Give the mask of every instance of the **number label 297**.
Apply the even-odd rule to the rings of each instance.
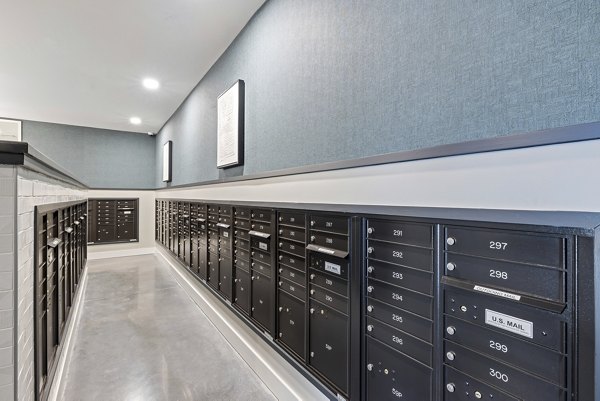
[[[506,250],[508,243],[504,242],[494,241],[490,241],[489,243],[489,247],[490,249],[499,250]]]

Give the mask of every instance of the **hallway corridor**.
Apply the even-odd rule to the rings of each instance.
[[[72,340],[72,350],[68,355],[64,372],[58,392],[58,401],[97,401],[210,400],[276,400],[272,394],[177,283],[169,266],[157,255],[137,256],[88,261],[88,280],[81,311]]]

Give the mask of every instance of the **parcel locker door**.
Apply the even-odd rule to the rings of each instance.
[[[208,276],[208,252],[206,243],[200,242],[198,252],[199,256],[198,257],[198,273],[200,278],[206,280]]]
[[[250,315],[250,274],[240,269],[236,269],[235,273],[234,286],[234,302],[245,314]]]
[[[303,359],[304,359],[305,339],[305,303],[298,299],[282,291],[279,291],[279,328],[278,339]]]
[[[263,326],[267,329],[271,326],[271,316],[274,311],[271,299],[272,287],[272,283],[271,279],[259,273],[253,273],[252,280],[252,317]]]
[[[312,301],[310,305],[309,326],[309,361],[310,365],[321,373],[344,392],[348,393],[348,318],[347,316],[319,303]]]
[[[208,272],[207,283],[212,287],[218,291],[219,279],[220,279],[219,274],[219,260],[218,255],[210,252],[208,254]]]
[[[233,283],[232,272],[232,260],[229,258],[221,258],[219,265],[219,290],[228,300],[232,299],[233,288],[232,287]]]

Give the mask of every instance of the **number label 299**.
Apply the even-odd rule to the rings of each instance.
[[[499,250],[506,250],[508,243],[504,242],[494,241],[490,241],[489,243],[489,247],[490,249]]]

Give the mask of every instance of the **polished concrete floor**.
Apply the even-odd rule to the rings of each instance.
[[[73,348],[68,357],[57,400],[71,401],[106,400],[116,401],[195,400],[276,400],[273,395],[206,317],[175,280],[169,267],[159,255],[138,256],[88,261],[88,282],[80,318],[73,337]]]

